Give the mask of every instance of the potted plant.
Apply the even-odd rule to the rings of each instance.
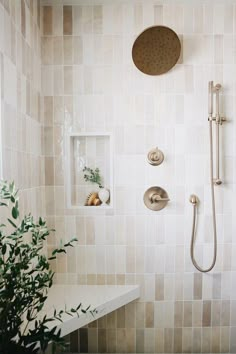
[[[80,303],[76,309],[54,311],[53,317],[45,316],[41,318],[37,316],[43,308],[48,295],[48,292],[53,283],[54,272],[50,268],[50,261],[56,258],[58,253],[66,253],[67,247],[71,247],[76,240],[75,238],[53,251],[51,256],[48,259],[43,253],[44,243],[53,230],[49,230],[45,221],[40,217],[36,222],[31,214],[20,219],[19,203],[18,192],[15,187],[14,183],[9,183],[0,181],[0,206],[8,209],[7,212],[6,223],[1,220],[0,231],[0,354],[35,354],[41,352],[45,352],[50,342],[53,344],[54,351],[56,347],[65,348],[65,342],[60,336],[60,330],[55,326],[50,329],[49,324],[55,320],[62,321],[62,315],[65,313],[69,315],[76,313],[79,317],[79,310],[85,313],[88,309],[82,309]]]
[[[102,182],[102,177],[101,177],[99,168],[95,168],[94,170],[86,166],[83,169],[84,174],[84,178],[86,182],[91,182],[89,183],[97,184],[99,188],[100,189],[98,193],[93,192],[89,194],[88,199],[87,197],[86,205],[90,206],[93,205],[100,205],[102,201],[103,205],[107,203],[109,199],[110,195],[109,190],[103,187]],[[101,202],[96,202],[96,200],[98,200]]]

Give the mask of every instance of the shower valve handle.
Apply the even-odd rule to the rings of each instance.
[[[159,147],[157,147],[153,149],[148,153],[147,157],[149,164],[153,165],[151,166],[156,166],[160,165],[163,161],[164,159],[164,155],[162,151],[157,148]]]
[[[161,201],[169,201],[169,198],[163,198],[158,194],[153,194],[150,199],[151,201],[151,203],[157,203]]]

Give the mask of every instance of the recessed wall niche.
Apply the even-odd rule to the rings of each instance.
[[[109,209],[113,207],[113,174],[112,151],[112,137],[110,133],[73,133],[68,135],[66,154],[67,164],[66,175],[67,187],[66,185],[67,195],[67,208],[88,209],[92,208],[103,209]],[[99,205],[86,205],[89,197],[93,193],[98,193],[100,189],[98,184],[85,180],[84,175],[86,174],[90,175],[89,172],[84,171],[85,166],[86,167],[93,170],[99,169],[99,174],[101,177],[101,183],[103,187],[110,191],[110,198],[106,203]]]

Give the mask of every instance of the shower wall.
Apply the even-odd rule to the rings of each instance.
[[[68,1],[42,1],[42,83],[44,119],[46,212],[50,223],[57,230],[56,237],[50,245],[76,235],[79,244],[71,250],[68,257],[59,259],[54,265],[58,282],[86,284],[141,284],[141,297],[139,301],[128,305],[81,330],[80,339],[74,333],[73,344],[75,352],[79,341],[83,352],[140,352],[144,353],[203,352],[236,353],[236,273],[235,206],[234,202],[236,175],[235,85],[236,65],[235,47],[236,39],[236,1],[139,1],[74,0]],[[71,210],[67,208],[65,200],[65,138],[68,133],[101,131],[114,133],[114,209],[105,211],[97,209]],[[207,89],[209,79],[223,84],[223,113],[229,120],[222,126],[222,158],[221,167],[224,184],[216,189],[216,198],[218,237],[218,253],[216,266],[210,274],[202,274],[196,271],[191,263],[189,252],[192,221],[192,207],[188,200],[190,194],[196,193],[200,199],[197,236],[196,255],[199,262],[205,266],[211,264],[213,244],[209,174],[209,160],[207,106]],[[178,64],[165,75],[152,77],[140,73],[133,64],[131,54],[132,45],[137,35],[145,28],[155,24],[164,24],[177,32],[182,42],[182,53]],[[151,212],[143,205],[143,195],[146,189],[154,185],[162,186],[168,193],[171,199],[167,207],[159,212]],[[149,166],[146,157],[148,151],[157,145],[165,154],[164,163],[158,167]]]
[[[41,78],[41,53],[40,18],[40,3],[36,0],[0,0],[0,60],[1,98],[1,134],[2,138],[1,145],[1,162],[3,166],[3,178],[15,181],[16,186],[20,188],[21,192],[21,215],[30,212],[34,215],[44,215],[44,161],[42,151],[42,126],[40,110]]]

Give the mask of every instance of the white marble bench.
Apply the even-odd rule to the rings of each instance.
[[[54,309],[60,310],[65,308],[65,304],[68,311],[71,307],[76,308],[81,302],[84,309],[90,305],[91,305],[91,310],[96,309],[96,313],[92,314],[88,312],[85,314],[81,313],[79,317],[75,313],[73,316],[63,315],[63,323],[56,321],[50,322],[50,329],[56,325],[61,329],[61,335],[64,336],[113,311],[125,305],[134,300],[139,298],[140,294],[140,290],[139,286],[135,285],[108,286],[102,285],[53,285],[49,292],[49,296],[45,304],[44,309],[41,313],[43,316],[46,312],[49,316],[53,313]]]

